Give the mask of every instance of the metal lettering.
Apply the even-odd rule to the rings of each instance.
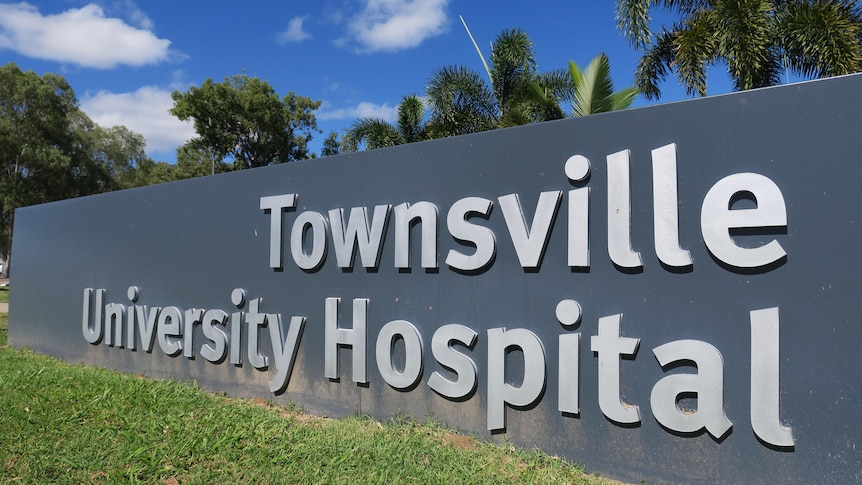
[[[590,187],[579,188],[568,192],[569,199],[568,204],[568,266],[573,267],[589,268],[590,264],[589,251],[589,207]],[[581,182],[586,180],[590,174],[591,166],[589,159],[581,155],[573,155],[566,160],[564,170],[568,179],[572,182]]]
[[[183,356],[194,360],[194,329],[195,325],[200,325],[202,321],[204,310],[200,309],[190,309],[185,311],[183,335]]]
[[[104,321],[105,323],[105,344],[111,346],[123,347],[122,334],[124,323],[124,315],[126,310],[124,305],[116,303],[109,303],[105,305]]]
[[[676,144],[670,144],[652,150],[654,213],[654,232],[656,253],[660,261],[669,266],[678,267],[685,267],[694,264],[689,251],[681,249],[679,241],[678,214],[678,202]]]
[[[505,428],[506,418],[506,404],[517,406],[529,406],[539,398],[545,386],[545,353],[541,340],[530,330],[520,328],[509,330],[502,328],[487,329],[488,343],[487,425],[489,431]],[[513,347],[521,348],[524,358],[524,377],[520,387],[515,387],[506,382],[505,370],[506,366],[506,350]]]
[[[362,266],[366,268],[374,268],[378,267],[382,250],[383,238],[387,225],[391,205],[377,205],[374,210],[373,219],[369,227],[367,208],[363,207],[353,207],[350,211],[348,222],[344,224],[344,210],[340,208],[329,211],[330,224],[332,229],[333,242],[338,266],[342,268],[353,267],[355,252],[358,244]]]
[[[182,350],[182,339],[183,323],[181,310],[174,306],[169,306],[162,309],[159,314],[157,328],[157,336],[159,345],[162,351],[167,355],[172,357],[178,355]]]
[[[487,218],[490,214],[494,202],[487,199],[476,197],[467,197],[457,201],[451,206],[447,216],[447,228],[454,239],[475,245],[476,249],[472,255],[467,255],[453,249],[448,252],[445,262],[451,267],[463,271],[473,271],[482,269],[494,259],[496,251],[495,235],[491,229],[473,224],[467,221],[467,215],[476,214]]]
[[[558,336],[558,377],[559,383],[558,410],[564,413],[579,414],[579,363],[580,359],[579,352],[581,333],[562,335]],[[555,314],[559,323],[567,328],[578,326],[582,316],[582,310],[579,303],[575,300],[567,299],[559,302],[555,310]]]
[[[590,188],[586,187],[568,191],[568,243],[567,254],[568,266],[582,268],[590,268],[589,235],[589,208]]]
[[[160,307],[155,307],[149,308],[145,305],[135,305],[135,318],[138,328],[138,332],[141,339],[141,345],[143,350],[148,353],[152,352],[155,336],[155,330],[161,309]]]
[[[406,389],[411,387],[421,378],[423,367],[423,345],[421,335],[413,324],[404,320],[394,320],[385,324],[378,334],[376,345],[376,357],[378,369],[384,380],[395,389]],[[398,337],[404,341],[405,361],[404,370],[398,371],[394,366],[392,360],[393,348]]]
[[[246,323],[248,327],[247,344],[247,353],[250,364],[258,370],[267,370],[269,363],[268,357],[259,354],[259,343],[260,327],[267,325],[267,315],[260,313],[259,309],[262,299],[256,298],[249,301],[249,311],[246,315]]]
[[[609,419],[619,423],[628,424],[640,422],[640,414],[638,405],[631,405],[623,402],[620,393],[620,355],[635,355],[639,345],[639,339],[623,337],[619,334],[623,314],[617,314],[600,318],[598,324],[598,335],[591,337],[591,350],[597,353],[598,361],[598,397],[600,408]]]
[[[437,206],[429,202],[421,201],[412,205],[405,203],[395,206],[395,236],[394,259],[396,268],[410,268],[411,230],[414,221],[418,220],[421,232],[421,264],[423,268],[437,268],[437,225],[438,211]]]
[[[366,327],[368,299],[357,298],[353,300],[353,329],[338,328],[340,298],[334,297],[328,297],[325,301],[325,376],[330,379],[338,379],[339,375],[338,368],[338,346],[351,346],[352,356],[352,380],[357,383],[368,383],[366,375]]]
[[[498,198],[499,203],[520,263],[523,268],[537,268],[541,262],[547,243],[551,228],[555,219],[563,191],[548,191],[540,194],[533,219],[532,225],[528,224],[524,215],[518,194],[509,194]]]
[[[260,210],[270,211],[270,249],[269,264],[271,268],[282,268],[282,214],[285,209],[296,207],[297,194],[285,194],[281,195],[260,197]]]
[[[242,320],[245,312],[232,312],[230,320],[230,363],[236,366],[242,366],[242,357],[241,338]],[[245,291],[241,288],[235,288],[231,294],[231,301],[238,309],[242,309],[245,304]]]
[[[126,325],[127,323],[126,336],[126,348],[130,350],[135,350],[136,348],[135,330],[136,318],[136,304],[139,294],[139,288],[136,286],[130,286],[127,290],[127,297],[133,305],[127,306]]]
[[[99,289],[95,290],[96,295],[95,308],[95,314],[91,314],[91,304],[92,296],[94,289],[85,287],[83,297],[82,326],[82,332],[85,339],[88,343],[94,344],[98,344],[102,338],[102,333],[103,329],[102,322],[102,313],[103,311],[102,302],[104,290]],[[91,320],[93,320],[93,324],[91,326]]]
[[[751,341],[751,424],[756,435],[762,440],[775,446],[788,447],[795,446],[791,428],[784,426],[780,423],[779,388],[779,308],[772,308],[750,311]]]
[[[298,215],[292,226],[290,244],[292,257],[297,266],[304,270],[314,270],[320,267],[326,259],[326,220],[322,214],[311,211],[307,211]],[[307,233],[312,241],[310,254],[305,252],[304,244]]]
[[[223,362],[227,355],[227,341],[228,337],[224,330],[216,326],[217,325],[224,327],[228,324],[229,315],[222,310],[212,309],[205,312],[202,318],[202,329],[204,335],[210,342],[203,345],[200,350],[200,354],[208,361],[217,364]]]
[[[625,268],[639,268],[643,266],[641,255],[633,250],[631,244],[631,203],[629,165],[630,153],[629,149],[607,155],[608,197],[607,215],[608,231],[608,252],[611,259],[616,265]]]
[[[292,317],[289,325],[287,334],[285,339],[282,338],[282,323],[280,314],[267,314],[268,325],[271,339],[276,370],[276,374],[269,382],[270,392],[277,393],[283,391],[288,385],[297,353],[299,343],[306,319],[305,317],[297,316]]]
[[[781,259],[786,253],[780,243],[774,239],[762,246],[751,248],[744,248],[737,245],[731,234],[732,229],[772,228],[787,228],[787,216],[784,198],[779,188],[771,179],[757,173],[738,173],[723,178],[713,185],[704,198],[701,214],[701,229],[704,242],[712,255],[730,266],[742,268],[755,268],[768,265]],[[738,194],[752,194],[758,207],[749,209],[731,209],[730,205]]]
[[[716,439],[723,437],[733,426],[723,411],[723,358],[716,348],[705,342],[694,340],[679,340],[656,347],[653,352],[662,369],[674,362],[693,361],[697,369],[697,374],[675,374],[664,377],[655,384],[651,392],[650,403],[654,415],[657,421],[666,428],[683,433],[694,433],[704,428]],[[676,401],[680,396],[690,393],[697,394],[697,410],[681,409]]]
[[[473,330],[465,326],[457,324],[448,324],[440,327],[433,333],[431,344],[432,354],[438,363],[454,372],[457,376],[457,380],[450,380],[438,371],[433,372],[428,381],[429,387],[442,396],[454,399],[465,397],[474,391],[477,381],[477,370],[475,362],[467,355],[454,349],[452,343],[458,343],[471,350],[476,342],[478,334]]]

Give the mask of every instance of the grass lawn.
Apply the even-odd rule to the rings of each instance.
[[[8,303],[9,299],[9,288],[7,287],[0,287],[0,303]]]
[[[480,442],[432,422],[423,423],[397,418],[384,423],[361,417],[333,420],[309,416],[296,409],[274,405],[262,400],[239,400],[204,392],[184,383],[160,381],[67,363],[7,346],[7,315],[0,316],[0,483],[266,483],[546,483],[591,484],[608,482],[584,474],[581,468],[545,454]]]

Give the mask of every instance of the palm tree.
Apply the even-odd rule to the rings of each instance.
[[[477,73],[463,66],[446,66],[434,72],[426,87],[426,94],[431,112],[428,128],[432,138],[439,138],[495,129],[498,122],[498,112],[492,91]]]
[[[862,10],[851,0],[617,0],[617,15],[619,27],[635,48],[645,50],[635,74],[636,84],[642,93],[650,99],[658,99],[660,95],[658,84],[666,78],[669,70],[675,70],[688,95],[707,95],[706,67],[719,63],[725,63],[736,91],[779,84],[782,70],[808,78],[819,78],[862,71]],[[655,6],[661,6],[682,18],[670,28],[665,28],[653,37],[650,27],[649,10]]]
[[[426,130],[423,121],[425,108],[424,103],[414,94],[403,97],[397,111],[398,122],[397,126],[378,118],[364,118],[355,122],[347,132],[342,141],[343,150],[347,152],[356,152],[359,148],[360,144],[364,143],[367,150],[420,141],[426,138]]]
[[[429,131],[434,138],[464,134],[545,120],[557,113],[552,109],[535,105],[531,84],[537,83],[550,91],[558,90],[559,86],[548,84],[560,78],[559,74],[537,74],[533,43],[522,29],[509,29],[499,34],[491,46],[490,62],[486,62],[474,40],[474,44],[485,67],[490,84],[486,83],[477,72],[462,66],[449,66],[436,70],[428,82],[426,92],[431,111]]]

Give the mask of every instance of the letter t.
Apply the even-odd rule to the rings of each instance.
[[[282,213],[284,209],[296,207],[297,194],[283,194],[274,196],[266,196],[260,198],[260,209],[266,211],[270,211],[270,267],[276,269],[282,267]]]
[[[640,422],[639,406],[623,403],[620,394],[620,355],[632,355],[636,353],[639,345],[639,339],[620,336],[620,329],[622,314],[617,314],[600,318],[598,324],[598,335],[591,337],[591,350],[598,353],[598,397],[601,410],[609,419],[623,424]]]

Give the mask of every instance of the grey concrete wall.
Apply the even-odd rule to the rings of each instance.
[[[9,342],[64,359],[157,377],[193,379],[206,389],[294,402],[311,412],[335,416],[359,413],[385,417],[397,412],[423,418],[428,414],[467,432],[559,454],[605,475],[628,481],[695,483],[858,482],[862,471],[862,396],[858,350],[862,336],[858,309],[862,234],[859,149],[862,115],[853,101],[862,89],[862,77],[852,76],[434,141],[135,189],[20,209],[16,214]],[[95,308],[95,290],[104,290],[104,302],[152,308],[200,309],[242,313],[242,365],[209,362],[200,352],[209,341],[201,325],[192,325],[192,357],[166,355],[157,339],[150,353],[137,334],[134,351],[127,344],[88,343],[84,334],[84,295],[93,288],[90,327],[103,308]],[[734,245],[751,249],[776,241],[787,255],[767,265],[746,268],[722,260],[705,242],[701,224],[713,228],[721,221],[701,218],[704,199],[719,181],[736,173],[759,173],[779,188],[788,222],[732,231]],[[411,269],[396,268],[394,208],[390,212],[378,263],[364,267],[358,250],[349,269],[338,266],[329,210],[366,207],[371,220],[375,206],[424,202],[437,206],[437,269],[421,267],[418,225],[412,229]],[[656,253],[652,150],[675,143],[679,247],[689,252],[692,265],[663,264]],[[518,193],[527,227],[534,221],[541,192],[562,192],[538,268],[524,268],[519,261],[499,197]],[[476,388],[461,398],[444,397],[427,384],[433,374],[458,379],[432,354],[432,339],[440,326],[460,324],[476,332],[475,344],[452,346],[475,365]],[[456,270],[445,263],[450,250],[469,256],[475,249],[452,236],[446,221],[453,205],[469,196],[492,201],[488,216],[471,218],[473,236],[489,228],[495,235],[495,258],[479,271]],[[366,382],[356,384],[352,347],[340,346],[336,379],[326,378],[326,298],[340,298],[339,328],[352,328],[353,299],[367,299]],[[684,431],[657,418],[651,394],[659,381],[678,374],[694,374],[705,387],[682,394],[674,413],[706,419],[706,402],[717,404],[732,427],[717,438],[707,429]],[[622,188],[608,181],[608,155],[630,152],[631,248],[641,254],[642,267],[615,265],[609,253],[609,225],[621,200],[607,201]],[[305,317],[286,391],[272,394],[268,383],[276,374],[269,327],[246,323],[250,300],[259,298],[260,312],[280,315],[285,338],[293,316]],[[407,320],[421,337],[421,355],[407,338],[393,340],[394,374],[418,359],[423,364],[417,383],[396,390],[378,370],[377,341],[384,324]],[[294,220],[307,211],[319,212],[325,221],[327,253],[320,267],[304,271],[294,263],[289,246]],[[569,230],[579,211],[568,204],[589,186],[589,267],[568,265]],[[271,213],[261,209],[261,197],[297,193],[296,206],[281,212],[283,267],[270,267]],[[776,308],[780,330],[752,340],[752,311]],[[692,355],[661,368],[653,350],[672,341]],[[260,327],[259,354],[270,359],[268,370],[256,369],[249,360],[248,328]],[[791,447],[756,434],[751,418],[769,421],[774,431],[792,433]],[[489,408],[500,409],[500,392],[531,402],[505,406],[505,427],[489,426]],[[582,181],[568,179],[564,166],[573,154],[591,161],[590,175]],[[503,330],[528,329],[542,345],[537,355],[529,335],[518,330],[501,367],[497,358]],[[555,309],[564,300],[577,300],[583,312],[576,325],[562,325]],[[602,392],[623,409],[639,408],[639,418],[629,424],[610,418],[612,406],[598,402]],[[706,364],[716,361],[690,340],[708,345],[720,354],[719,379],[707,378]],[[599,341],[599,323],[621,314],[620,333]],[[561,389],[578,389],[577,412],[566,411],[560,404]],[[636,354],[618,355],[607,342],[627,345],[639,338]],[[735,210],[761,208],[741,192],[731,204]],[[246,292],[240,309],[230,298],[237,287]],[[601,362],[619,366],[619,385]],[[130,285],[139,288],[135,303],[127,295]],[[225,343],[233,339],[228,321]],[[772,364],[781,378],[769,377]]]

